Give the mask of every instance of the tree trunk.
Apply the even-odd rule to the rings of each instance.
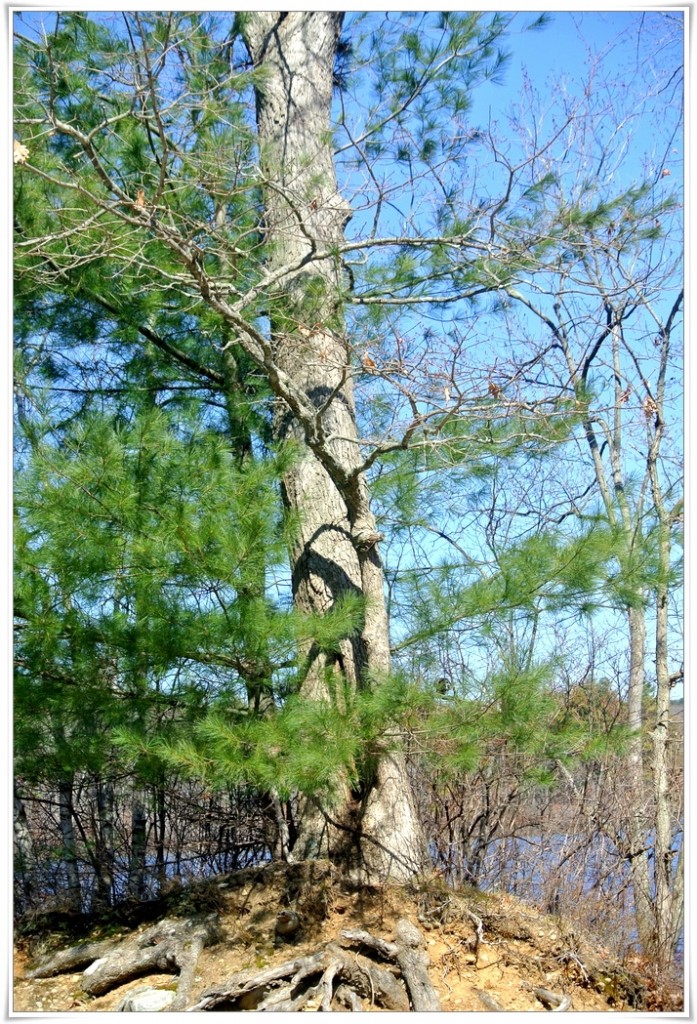
[[[145,892],[146,853],[147,845],[147,812],[140,792],[136,790],[132,796],[131,819],[131,833],[128,880],[128,890],[129,896],[137,900],[143,899]]]
[[[654,854],[655,890],[655,956],[661,965],[669,964],[673,956],[674,917],[673,906],[674,880],[673,876],[672,823],[669,768],[670,690],[667,648],[668,626],[668,601],[667,588],[661,586],[658,593],[656,631],[656,659],[657,693],[656,720],[652,731],[654,795],[656,828]]]
[[[62,844],[62,860],[65,867],[67,879],[66,890],[66,896],[70,910],[78,913],[82,910],[81,899],[81,889],[78,866],[73,821],[73,793],[72,778],[59,780],[58,787],[59,820]]]
[[[670,695],[671,687],[668,644],[669,630],[668,604],[669,596],[671,529],[670,516],[665,506],[658,472],[657,459],[662,429],[662,414],[654,442],[650,450],[649,468],[654,505],[658,514],[658,559],[659,581],[656,592],[655,653],[656,676],[656,715],[652,733],[652,758],[655,810],[655,837],[654,860],[655,884],[655,945],[652,951],[659,965],[666,966],[672,961],[682,928],[682,844],[676,873],[674,866],[673,841],[673,806],[670,789]]]
[[[24,906],[20,909],[25,909],[31,905],[34,893],[35,883],[35,860],[32,840],[24,802],[19,792],[15,780],[13,795],[14,877],[19,880]]]
[[[164,775],[158,782],[154,788],[156,849],[155,866],[155,875],[160,893],[166,882],[166,850],[165,846],[167,821]]]
[[[365,600],[365,619],[360,633],[344,641],[338,654],[329,656],[310,646],[304,651],[306,670],[303,692],[308,699],[327,700],[334,685],[367,686],[369,674],[385,674],[390,666],[388,627],[375,523],[369,509],[366,483],[361,474],[354,399],[342,311],[342,269],[338,258],[313,259],[314,254],[342,243],[350,209],[338,192],[331,142],[330,119],[335,51],[343,16],[337,12],[270,13],[249,14],[244,22],[245,39],[253,62],[267,72],[257,94],[257,118],[262,170],[266,182],[264,220],[269,253],[268,271],[279,273],[276,289],[268,295],[274,362],[316,410],[311,435],[287,406],[279,404],[276,419],[277,437],[299,441],[303,452],[283,481],[284,500],[299,516],[299,531],[291,554],[294,600],[299,610],[324,614],[346,595],[357,595]],[[324,855],[348,857],[362,874],[405,878],[415,874],[422,861],[422,838],[402,757],[397,755],[366,767],[360,792],[346,794],[345,809],[330,821],[317,804],[303,804],[295,857]],[[350,858],[344,840],[361,833]]]
[[[95,870],[95,887],[92,910],[101,909],[111,906],[114,898],[114,786],[110,780],[96,782],[95,790],[97,813],[97,842]]]
[[[629,683],[627,699],[629,738],[626,763],[628,792],[631,805],[628,809],[628,827],[630,846],[630,864],[638,935],[643,950],[649,950],[653,947],[654,919],[647,850],[650,841],[643,752],[644,736],[643,706],[645,678],[646,634],[645,610],[641,607],[628,609],[628,631],[630,654]]]

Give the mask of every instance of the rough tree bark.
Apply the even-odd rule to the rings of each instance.
[[[15,872],[20,884],[22,896],[26,903],[30,905],[34,892],[34,877],[35,861],[33,845],[25,805],[15,780],[13,792],[13,827],[15,863]]]
[[[95,824],[96,844],[95,883],[92,901],[92,910],[102,909],[111,905],[114,894],[114,787],[112,782],[108,779],[104,781],[98,780],[95,785],[95,798],[97,810],[97,820]]]
[[[360,595],[365,601],[365,620],[360,634],[344,641],[339,654],[331,657],[311,647],[305,652],[307,668],[303,692],[308,699],[327,699],[333,683],[361,687],[370,673],[384,673],[390,665],[389,638],[377,534],[360,465],[354,399],[341,305],[342,271],[339,258],[314,259],[314,254],[340,244],[351,210],[338,191],[331,140],[330,119],[335,51],[343,15],[334,12],[250,13],[244,21],[244,36],[252,61],[267,72],[257,95],[257,124],[264,188],[264,221],[269,253],[268,273],[278,272],[275,294],[269,296],[274,363],[321,414],[314,419],[317,428],[312,439],[285,403],[279,402],[276,420],[277,437],[301,442],[302,456],[284,478],[284,499],[300,517],[300,530],[291,554],[294,598],[298,608],[324,615],[346,594]],[[411,877],[421,866],[424,846],[402,758],[395,756],[366,767],[360,792],[346,793],[345,807],[332,824],[319,806],[304,806],[294,857],[337,855],[357,829],[361,838],[353,846],[353,868],[378,877]]]
[[[66,874],[66,901],[70,910],[80,912],[82,908],[82,899],[74,830],[73,823],[73,781],[71,777],[59,780],[58,788],[59,821],[62,844],[62,860]]]

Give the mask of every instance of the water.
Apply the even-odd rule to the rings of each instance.
[[[558,834],[550,836],[531,833],[494,840],[488,844],[478,877],[471,879],[479,888],[507,892],[548,912],[583,920],[591,930],[606,936],[618,948],[639,950],[630,867],[618,852],[614,843],[606,836],[594,835],[591,842],[586,834]],[[684,959],[684,933],[681,933],[675,956],[676,963],[682,966]],[[675,840],[674,869],[676,870],[683,833],[677,833]],[[467,868],[459,873],[466,878]]]

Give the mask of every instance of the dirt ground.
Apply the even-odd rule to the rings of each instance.
[[[170,917],[217,913],[222,940],[200,953],[191,994],[192,1006],[203,992],[244,970],[263,969],[312,952],[337,939],[344,929],[361,929],[391,942],[396,922],[406,917],[422,931],[430,962],[429,976],[444,1011],[487,1011],[497,1006],[506,1011],[545,1011],[545,1007],[533,990],[540,988],[569,999],[573,1011],[675,1011],[683,1008],[680,991],[658,993],[650,979],[640,973],[640,964],[613,964],[591,937],[578,936],[558,918],[547,916],[505,895],[468,891],[452,892],[437,878],[409,887],[356,888],[336,877],[330,864],[316,862],[303,865],[270,865],[171,890],[165,911]],[[53,1012],[114,1011],[126,993],[145,986],[174,990],[177,980],[172,974],[140,976],[99,997],[89,997],[81,988],[82,970],[45,979],[27,979],[26,972],[51,953],[85,939],[86,935],[53,930],[50,915],[22,923],[14,957],[14,1012]],[[302,926],[291,942],[279,942],[275,935],[276,915],[284,907],[297,912]],[[135,929],[110,927],[93,930],[88,938],[125,938]],[[377,1009],[368,998],[363,1000],[363,1010]]]

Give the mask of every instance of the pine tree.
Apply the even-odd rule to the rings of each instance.
[[[311,699],[326,693],[325,665],[355,688],[389,668],[389,645],[382,593],[382,571],[355,428],[351,357],[343,326],[344,283],[339,252],[349,211],[337,194],[329,118],[341,17],[320,15],[246,15],[220,27],[208,17],[133,15],[123,32],[82,14],[61,14],[44,42],[22,41],[17,52],[18,127],[22,125],[27,155],[18,168],[19,270],[30,282],[25,309],[45,284],[60,296],[49,304],[52,318],[66,307],[61,292],[88,306],[96,332],[108,313],[131,344],[143,337],[208,383],[228,380],[226,353],[254,360],[279,403],[278,437],[296,436],[306,453],[283,481],[287,504],[298,513],[301,534],[292,549],[296,602],[304,612],[323,615],[346,598],[363,600],[362,632],[329,658],[311,647],[305,692]],[[365,804],[361,819],[367,840],[356,839],[357,856],[367,872],[410,876],[421,864],[423,849],[403,766],[396,756],[366,767],[352,798]],[[433,47],[422,52],[416,35],[408,33],[405,62],[385,67],[383,90],[407,112],[420,95],[431,105],[446,92]],[[486,68],[503,25],[480,26],[477,18],[445,18],[441,30],[444,59],[473,82]],[[307,808],[301,856],[316,848],[325,823]],[[112,294],[104,295],[102,268],[115,259],[122,270]],[[171,342],[172,333],[196,324],[195,348]],[[376,143],[393,117],[367,127]],[[256,95],[257,125],[249,121],[245,104]],[[37,130],[47,108],[51,131],[46,137]],[[289,85],[282,68],[298,65]],[[309,86],[302,85],[309,66],[314,68]],[[114,73],[124,88],[109,89]],[[417,113],[426,133],[426,107]]]
[[[132,894],[142,896],[144,883],[146,811],[138,794],[162,781],[165,763],[147,750],[147,740],[204,713],[213,690],[221,707],[258,712],[262,689],[273,703],[276,683],[294,664],[295,627],[286,612],[258,596],[268,565],[283,559],[288,536],[276,498],[278,473],[290,456],[240,467],[217,432],[195,433],[156,407],[135,417],[130,425],[108,416],[89,416],[63,435],[60,450],[50,440],[38,445],[18,478],[16,594],[17,674],[15,693],[17,774],[28,784],[60,785],[66,837],[70,836],[72,782],[84,774],[108,788],[124,769],[131,775],[134,795],[130,878]],[[93,863],[105,891],[113,887],[104,870],[109,850],[96,851]],[[75,863],[74,840],[65,841],[67,859]],[[73,903],[79,904],[79,880],[72,874]]]
[[[117,22],[101,16],[60,14],[42,39],[23,37],[17,46],[17,262],[20,317],[19,408],[28,434],[38,423],[37,380],[76,391],[53,418],[58,435],[90,408],[127,411],[135,386],[149,387],[159,403],[185,408],[191,391],[201,401],[199,427],[224,432],[239,467],[248,469],[271,440],[292,441],[296,457],[283,465],[281,491],[295,528],[289,538],[296,625],[286,622],[290,662],[283,676],[283,709],[264,725],[224,703],[199,725],[198,737],[167,738],[158,751],[197,771],[300,794],[300,821],[292,857],[328,852],[364,875],[412,877],[425,853],[399,738],[424,699],[418,686],[405,692],[392,678],[383,564],[385,544],[369,490],[393,483],[423,526],[422,493],[411,478],[426,457],[456,475],[469,458],[468,482],[497,483],[498,455],[524,474],[544,453],[592,436],[588,414],[597,396],[587,374],[560,388],[546,373],[564,345],[554,305],[539,320],[554,336],[538,350],[510,313],[515,301],[537,317],[528,283],[569,282],[600,253],[613,257],[650,247],[672,205],[635,186],[603,191],[575,165],[574,201],[563,195],[569,179],[549,167],[548,150],[564,133],[542,140],[517,163],[492,131],[470,119],[471,94],[479,82],[498,79],[507,61],[500,47],[510,17],[470,13],[342,16],[330,13],[246,13],[231,17],[143,12]],[[511,516],[486,508],[497,568],[472,580],[478,557],[466,561],[466,580],[442,571],[441,589],[452,583],[453,602],[437,593],[423,636],[446,635],[448,623],[471,614],[486,630],[499,612],[533,631],[543,611],[578,599],[589,614],[599,593],[632,610],[658,562],[639,545],[596,507],[577,530],[551,530],[577,514],[573,502],[546,493],[535,481],[515,494],[536,499],[533,530],[496,526]],[[272,629],[255,630],[265,597],[265,563],[247,590],[244,623],[256,668],[273,661]],[[324,772],[313,748],[297,750],[297,735],[326,728],[334,738],[336,757]],[[490,347],[505,325],[526,351],[499,364]],[[241,667],[249,707],[260,710],[265,679]],[[517,685],[519,665],[510,657],[489,676]],[[616,315],[610,326],[594,312],[603,340],[622,341]],[[667,582],[665,514],[659,537],[664,592]],[[534,672],[521,672],[532,698],[544,696]],[[487,326],[478,362],[470,341]],[[613,568],[607,573],[607,539],[615,543]],[[656,509],[661,508],[659,476],[653,475]],[[470,763],[466,728],[461,763]],[[208,741],[217,758],[204,764]],[[567,111],[567,126],[585,125]]]

